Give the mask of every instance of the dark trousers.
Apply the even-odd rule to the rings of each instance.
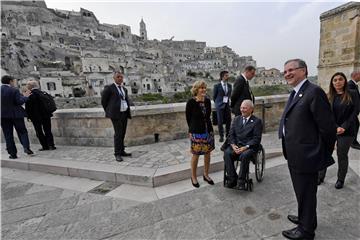
[[[357,139],[357,136],[359,128],[359,121],[358,117],[356,117],[355,126],[355,133],[356,135],[354,140],[353,141],[354,144],[358,144],[359,143]]]
[[[298,205],[298,210],[299,224],[298,226],[301,230],[313,235],[317,224],[317,216],[316,212],[317,200],[316,193],[317,195],[317,184],[318,174],[317,172],[313,173],[299,173],[289,168],[292,182],[296,197]]]
[[[114,137],[114,156],[121,155],[122,152],[124,152],[124,140],[126,132],[127,124],[127,115],[125,111],[123,114],[122,112],[119,119],[111,119],[114,129],[115,132]]]
[[[224,137],[224,131],[223,124],[227,125],[226,126],[226,132],[225,136],[227,136],[229,133],[231,122],[231,113],[230,106],[227,104],[225,108],[221,109],[216,109],[217,115],[217,120],[219,133],[220,137]]]
[[[241,180],[245,180],[246,179],[246,175],[249,171],[249,164],[250,160],[254,157],[255,150],[249,149],[243,152],[239,155],[235,154],[235,153],[230,145],[225,151],[224,153],[224,157],[225,169],[229,182],[233,182],[237,181],[237,179]],[[238,177],[235,167],[234,162],[237,158],[241,161],[240,166],[240,172]]]
[[[10,155],[16,155],[17,153],[17,149],[14,141],[13,130],[14,127],[16,131],[19,139],[19,140],[22,145],[24,149],[26,149],[30,148],[29,138],[28,137],[28,133],[25,125],[24,118],[1,118],[1,127],[5,138],[7,151]]]
[[[338,179],[344,182],[347,174],[349,161],[348,160],[348,154],[350,147],[353,142],[355,138],[355,136],[337,136],[337,146],[336,148],[338,160],[338,171],[337,175]],[[319,172],[319,177],[320,179],[324,179],[326,175],[326,169],[323,170]]]
[[[51,130],[51,119],[49,116],[48,118],[44,118],[34,121],[32,121],[36,134],[37,138],[38,138],[40,143],[44,149],[48,149],[50,146],[53,147],[55,146],[53,136]]]

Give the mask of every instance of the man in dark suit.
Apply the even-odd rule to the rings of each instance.
[[[6,144],[6,148],[10,159],[17,159],[17,149],[14,141],[13,130],[14,127],[19,137],[20,142],[24,148],[24,152],[29,155],[33,154],[30,148],[30,144],[27,131],[24,120],[26,113],[22,106],[28,99],[29,94],[30,96],[30,91],[26,91],[23,97],[19,91],[16,87],[16,79],[10,76],[6,75],[1,78],[2,85],[1,86],[1,127],[5,138]]]
[[[25,109],[28,117],[32,122],[37,136],[42,147],[39,151],[50,150],[55,150],[56,148],[54,142],[53,135],[51,129],[51,121],[52,113],[47,112],[40,98],[43,93],[40,91],[38,82],[35,80],[29,80],[26,85],[27,89],[31,91],[31,95],[29,96],[28,100],[25,104]]]
[[[246,175],[249,171],[249,161],[253,158],[255,153],[257,152],[260,145],[262,134],[262,121],[253,115],[254,106],[251,100],[246,99],[242,102],[240,111],[241,109],[242,116],[238,116],[234,118],[230,131],[229,136],[229,145],[225,151],[224,156],[225,166],[225,170],[229,179],[227,187],[232,188],[236,186],[238,181],[238,187],[241,191],[245,189],[245,185]],[[236,171],[234,164],[234,159],[239,158],[241,162],[240,169],[240,173],[238,177]]]
[[[360,71],[353,71],[351,75],[351,80],[348,81],[348,88],[353,91],[354,91],[356,96],[357,96],[359,101],[357,102],[360,102],[360,93],[358,84],[360,81]],[[360,145],[356,136],[354,140],[354,141],[351,145],[351,147],[356,149],[360,150]],[[356,133],[358,133],[359,127],[359,119],[357,118],[356,124],[355,129],[356,127]],[[359,110],[358,114],[359,116],[360,108]],[[355,135],[357,136],[357,134]]]
[[[123,74],[120,72],[115,72],[113,76],[114,83],[105,87],[102,94],[101,102],[103,107],[105,111],[106,117],[111,119],[115,131],[114,138],[114,153],[116,161],[120,162],[123,161],[122,156],[131,156],[131,153],[126,153],[124,149],[124,140],[126,132],[127,124],[127,119],[131,118],[129,101],[128,96],[127,89],[123,85]]]
[[[235,116],[241,115],[240,108],[242,101],[246,99],[250,99],[254,104],[255,102],[255,98],[252,92],[248,81],[252,79],[255,75],[255,71],[256,71],[255,67],[251,66],[247,66],[244,71],[236,80],[234,84],[234,86],[231,97],[231,109]]]
[[[317,225],[316,204],[317,200],[316,196],[317,190],[318,171],[326,168],[334,163],[332,155],[336,138],[336,126],[326,94],[321,88],[313,84],[307,80],[307,65],[303,60],[297,59],[291,59],[286,62],[284,68],[284,76],[286,80],[294,89],[290,95],[289,99],[282,116],[279,129],[279,136],[282,140],[282,145],[284,157],[287,161],[293,186],[298,204],[298,216],[292,215],[288,215],[288,219],[297,225],[297,227],[282,232],[283,236],[290,239],[313,239],[315,235],[315,230]]]
[[[228,71],[222,71],[220,74],[220,78],[221,82],[217,84],[214,85],[213,94],[213,99],[215,103],[216,108],[218,128],[220,137],[220,142],[224,142],[224,130],[223,125],[225,122],[226,128],[226,137],[229,133],[229,131],[231,123],[231,114],[230,105],[229,103],[232,90],[232,85],[227,82],[229,77]]]

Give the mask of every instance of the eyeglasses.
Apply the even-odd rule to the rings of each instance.
[[[286,71],[283,72],[284,75],[288,73],[291,73],[298,69],[305,68],[303,67],[299,67],[291,69],[290,69]]]

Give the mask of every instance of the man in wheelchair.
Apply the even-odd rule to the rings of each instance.
[[[259,149],[262,135],[262,121],[253,115],[254,106],[251,100],[244,100],[240,106],[241,116],[235,117],[232,123],[227,141],[229,145],[224,152],[224,159],[227,182],[226,187],[230,188],[234,188],[236,187],[241,190],[246,190],[246,182],[249,169],[249,162],[252,160]],[[236,160],[240,160],[240,172],[238,177],[234,164]]]

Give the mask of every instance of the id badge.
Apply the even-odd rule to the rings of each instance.
[[[223,99],[223,103],[228,103],[229,97],[228,96],[224,96]]]

